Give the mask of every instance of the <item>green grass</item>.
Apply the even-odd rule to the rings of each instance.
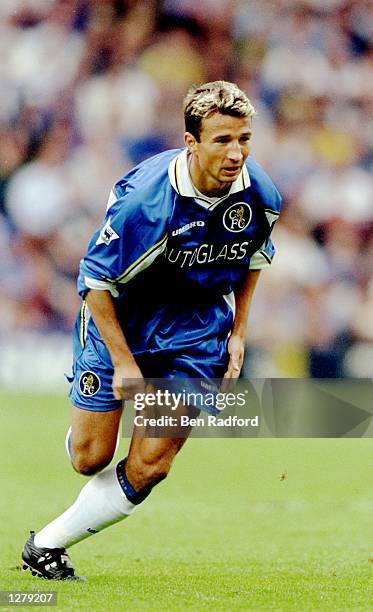
[[[370,439],[313,440],[280,439],[190,440],[177,459],[170,477],[158,487],[133,517],[72,548],[71,555],[77,570],[88,577],[87,584],[51,583],[38,580],[17,570],[20,550],[31,528],[37,530],[71,503],[85,480],[71,470],[62,445],[70,414],[67,400],[61,397],[0,394],[1,434],[1,513],[0,520],[1,556],[0,590],[57,590],[59,608],[65,610],[297,610],[373,610],[372,574],[373,452]],[[122,441],[121,448],[124,455],[127,441]]]

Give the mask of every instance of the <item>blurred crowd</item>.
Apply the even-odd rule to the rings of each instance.
[[[280,189],[284,199],[284,212],[273,237],[278,251],[272,268],[262,275],[248,329],[248,347],[244,373],[251,376],[373,377],[373,107],[372,86],[373,58],[373,3],[363,0],[1,0],[0,15],[0,338],[14,331],[71,332],[79,302],[75,287],[78,264],[90,237],[102,219],[111,185],[137,162],[166,148],[182,146],[183,126],[181,107],[183,97],[189,85],[209,80],[223,79],[235,81],[248,93],[257,110],[252,152]]]

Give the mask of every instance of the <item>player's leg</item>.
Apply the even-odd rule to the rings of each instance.
[[[73,376],[71,380],[70,399],[73,406],[71,422],[71,427],[66,438],[66,449],[71,459],[74,469],[83,475],[93,475],[105,467],[110,462],[115,450],[119,425],[122,412],[122,402],[114,397],[112,388],[113,368],[109,354],[105,345],[98,337],[87,331],[82,311],[86,312],[83,306],[76,323],[73,335]]]
[[[96,531],[96,522],[101,523],[101,518],[115,522],[123,517],[122,496],[118,485],[114,467],[110,469],[104,475],[96,474],[109,464],[114,454],[122,410],[121,408],[105,411],[84,410],[74,407],[72,411],[71,441],[69,450],[73,467],[78,472],[84,475],[95,475],[82,490],[75,503],[63,514],[35,535],[35,546],[46,548],[60,548],[71,544],[72,539],[80,540]],[[109,510],[106,509],[106,500],[111,487],[113,491],[113,496],[118,498],[115,494],[119,492],[118,503],[114,502],[115,511],[109,501]],[[126,517],[133,508],[127,508]],[[104,498],[100,504],[100,497]]]
[[[107,469],[91,478],[81,491],[73,505],[43,529],[36,536],[32,534],[25,546],[22,557],[25,569],[29,568],[35,575],[56,579],[74,579],[74,571],[64,549],[82,540],[131,515],[135,509],[149,494],[154,486],[166,477],[170,469],[173,459],[184,443],[185,439],[137,438],[132,441],[128,459],[119,462],[117,466]],[[128,471],[126,467],[127,460],[129,466]]]
[[[149,494],[152,488],[165,477],[169,470],[174,457],[183,444],[183,439],[168,439],[134,438],[131,444],[130,457],[130,479],[126,474],[125,460],[93,476],[81,490],[75,502],[64,512],[35,535],[30,537],[24,548],[23,557],[24,566],[44,577],[58,579],[71,578],[74,573],[71,565],[63,566],[67,557],[65,549],[82,540],[131,515],[135,509]],[[114,451],[121,410],[110,403],[105,411],[101,403],[99,411],[89,410],[74,409],[73,413],[72,460],[77,469],[87,474],[96,470],[109,459]],[[99,372],[101,389],[105,388],[103,373]],[[100,444],[99,439],[109,437],[109,443]]]
[[[115,451],[115,446],[122,409],[122,403],[114,398],[111,385],[113,373],[112,365],[105,346],[96,339],[88,335],[84,342],[80,342],[79,330],[81,326],[77,324],[74,336],[74,350],[73,377],[70,397],[73,407],[71,436],[69,451],[74,467],[78,472],[88,475],[96,473],[109,463]],[[107,526],[125,518],[133,511],[135,505],[128,501],[120,487],[115,466],[93,476],[83,488],[75,502],[62,514],[35,535],[31,535],[24,548],[22,556],[24,565],[43,577],[57,579],[64,579],[72,577],[74,572],[67,559],[65,547],[83,539]]]
[[[115,452],[119,426],[122,412],[122,408],[117,409],[104,412],[97,412],[89,410],[83,410],[73,406],[71,421],[71,431],[69,448],[72,464],[75,470],[84,475],[92,475],[101,470],[109,464]]]
[[[120,461],[117,465],[97,474],[84,486],[74,504],[35,535],[35,546],[50,548],[63,548],[68,547],[129,516],[134,510],[149,494],[154,486],[166,477],[170,469],[173,459],[182,446],[185,440],[181,439],[143,438],[133,438],[127,460]]]
[[[189,432],[186,432],[185,437],[173,438],[154,438],[133,436],[128,454],[125,462],[121,462],[121,468],[125,477],[135,491],[143,495],[146,492],[151,490],[154,486],[167,477],[172,465],[173,460],[184,444]]]

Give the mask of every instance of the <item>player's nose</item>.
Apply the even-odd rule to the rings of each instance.
[[[237,143],[231,143],[231,145],[228,150],[227,155],[229,160],[238,163],[242,161],[243,157],[243,156],[240,145],[237,141]]]

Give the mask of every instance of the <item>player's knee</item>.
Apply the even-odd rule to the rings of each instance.
[[[74,469],[79,473],[86,476],[91,476],[97,473],[106,467],[110,463],[113,456],[113,453],[104,450],[95,449],[89,446],[81,446],[72,449],[72,464]]]
[[[104,469],[110,462],[112,458],[101,458],[79,457],[73,458],[72,463],[74,470],[83,475],[88,476],[92,476],[97,473]]]

